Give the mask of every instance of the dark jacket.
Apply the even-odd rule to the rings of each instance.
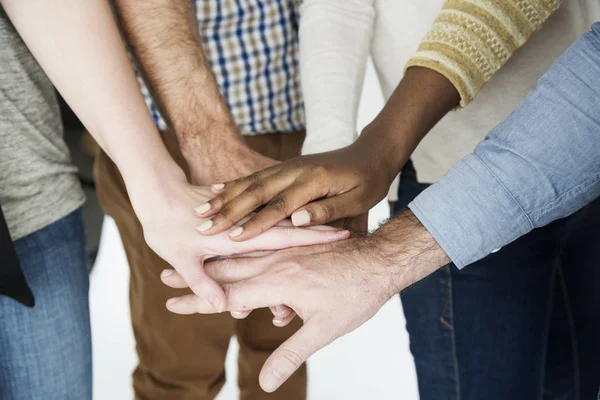
[[[27,306],[33,307],[35,303],[33,295],[27,283],[20,267],[15,249],[9,233],[7,224],[2,211],[0,207],[0,295],[8,296]]]

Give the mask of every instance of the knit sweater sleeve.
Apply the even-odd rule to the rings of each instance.
[[[437,71],[451,81],[461,96],[460,107],[464,107],[472,101],[482,87],[506,62],[515,51],[559,8],[561,0],[447,0],[432,26],[416,52],[409,60],[405,69],[415,66],[425,67]]]

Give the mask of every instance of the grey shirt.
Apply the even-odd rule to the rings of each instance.
[[[53,86],[16,31],[0,5],[0,205],[6,217],[11,238],[16,240],[47,226],[67,215],[79,207],[85,199],[76,174],[76,168],[71,164],[69,151],[63,139],[63,129],[58,105]]]

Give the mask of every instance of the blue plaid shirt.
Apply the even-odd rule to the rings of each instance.
[[[300,0],[214,0],[208,1],[194,0],[200,35],[203,39],[204,49],[222,93],[234,119],[245,136],[277,132],[290,132],[305,129],[304,109],[301,92],[298,53],[298,11]],[[145,100],[158,127],[164,130],[167,126],[156,107],[146,86],[140,81]]]

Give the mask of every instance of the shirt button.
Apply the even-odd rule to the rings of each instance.
[[[501,250],[501,246],[500,248],[495,249],[491,251],[491,253],[495,253]]]

